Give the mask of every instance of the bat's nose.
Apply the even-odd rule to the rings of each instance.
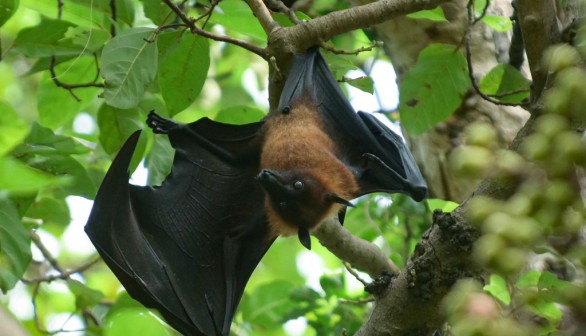
[[[275,171],[268,169],[262,169],[258,175],[257,174],[256,179],[260,181],[260,182],[264,182],[274,180],[279,180],[279,173],[278,175]]]

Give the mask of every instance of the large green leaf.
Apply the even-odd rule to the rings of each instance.
[[[65,34],[65,38],[61,41],[71,41],[71,43],[91,52],[95,52],[101,49],[104,45],[109,39],[110,35],[109,31],[104,30],[100,29],[93,29],[85,27],[70,27]]]
[[[16,11],[18,8],[19,4],[19,0],[0,0],[0,27],[9,20]]]
[[[67,40],[62,41],[68,29],[75,26],[67,21],[49,19],[43,16],[41,22],[37,25],[20,31],[14,43],[14,48],[23,54],[28,57],[37,57],[79,55],[82,51],[82,47],[78,46]]]
[[[31,252],[30,247],[31,239],[29,233],[20,222],[18,212],[14,204],[9,200],[0,198],[0,289],[4,294],[17,283],[24,273],[31,260]]]
[[[71,182],[65,187],[69,195],[75,195],[87,198],[93,198],[97,190],[97,186],[89,176],[85,168],[76,160],[69,156],[52,155],[44,157],[40,156],[31,160],[30,166],[56,176],[66,176],[70,178]]]
[[[153,21],[153,23],[157,25],[161,25],[166,22],[170,22],[174,17],[172,14],[172,10],[162,1],[158,0],[140,0],[143,5],[145,16]]]
[[[148,177],[148,185],[161,185],[164,180],[170,173],[173,161],[174,153],[175,153],[167,137],[159,136],[154,137],[154,141],[147,164],[149,174]]]
[[[222,0],[217,7],[220,9],[214,12],[209,21],[223,26],[228,29],[253,38],[262,43],[266,43],[267,37],[257,18],[255,17],[250,8],[244,1],[236,0]]]
[[[461,104],[463,96],[470,86],[465,57],[453,45],[432,44],[422,51],[415,66],[407,72],[400,88],[400,103],[401,121],[408,133],[415,135],[419,135],[450,116]]]
[[[26,217],[42,220],[44,229],[46,229],[48,224],[57,224],[59,227],[64,228],[71,222],[71,215],[68,206],[64,198],[42,197],[33,202],[28,208],[26,212]]]
[[[108,104],[114,107],[122,109],[128,109],[137,106],[145,91],[146,86],[150,84],[155,78],[157,71],[157,44],[149,41],[152,37],[154,29],[141,27],[142,28],[132,28],[122,32],[110,41],[105,47],[102,53],[102,62],[101,73],[105,80],[105,99]]]
[[[82,88],[73,90],[74,95],[66,89],[57,86],[54,82],[50,73],[48,71],[44,75],[38,91],[37,105],[39,113],[39,120],[41,124],[54,129],[69,122],[85,107],[89,105],[98,97],[99,89],[94,87]],[[93,57],[80,57],[58,65],[55,70],[60,81],[66,84],[73,84],[86,83],[90,82],[96,78],[96,66]]]
[[[112,24],[111,17],[112,17],[110,4],[110,0],[70,0],[65,2],[62,8],[62,20],[68,21],[79,26],[98,28],[104,30],[108,30]],[[22,0],[23,5],[44,15],[55,17],[57,14],[57,5],[54,0]],[[127,25],[131,26],[134,20],[134,9],[132,0],[117,0],[116,5],[118,22],[122,21]]]
[[[170,33],[161,35],[158,39],[158,46],[160,51],[165,53],[160,56],[160,63],[158,75],[158,79],[162,94],[168,109],[169,114],[172,116],[190,106],[199,94],[205,82],[210,64],[209,47],[209,43],[207,39],[198,36],[185,31],[176,31]]]
[[[16,160],[6,157],[4,158],[0,158],[0,190],[10,192],[11,194],[20,195],[34,194],[40,189],[54,185],[61,184],[68,179],[59,178],[52,176],[41,171],[30,167]]]
[[[528,98],[529,96],[531,82],[524,77],[516,68],[508,64],[499,64],[492,69],[489,73],[484,76],[480,82],[480,88],[485,94],[498,96],[496,98],[504,102],[515,103],[519,103]]]
[[[2,101],[0,101],[0,123],[0,157],[5,155],[24,139],[28,131],[28,125],[21,119],[10,105]]]
[[[107,316],[103,330],[103,336],[125,336],[130,335],[153,336],[169,336],[176,335],[176,333],[154,314],[145,308],[122,308]]]
[[[71,137],[56,134],[50,129],[42,126],[37,123],[33,123],[30,131],[24,142],[25,148],[19,149],[19,153],[25,152],[29,154],[54,155],[82,154],[88,152],[90,149],[86,147]]]
[[[98,112],[98,125],[100,130],[99,139],[104,149],[108,154],[112,155],[118,151],[122,145],[133,132],[142,128],[142,124],[141,120],[142,116],[137,109],[128,109],[124,110],[115,108],[105,104],[101,106]]]

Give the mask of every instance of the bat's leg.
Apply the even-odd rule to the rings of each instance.
[[[148,114],[147,121],[147,125],[152,129],[154,133],[163,134],[167,134],[174,129],[180,126],[180,125],[172,120],[162,117],[157,114],[153,110]]]

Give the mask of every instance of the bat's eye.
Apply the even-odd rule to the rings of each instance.
[[[298,180],[299,181],[295,181],[293,185],[296,190],[300,190],[303,189],[304,185],[304,183],[303,182]]]
[[[281,113],[284,114],[289,114],[291,110],[289,106],[286,106],[282,108]]]

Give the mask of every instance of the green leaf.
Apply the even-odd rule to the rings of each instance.
[[[6,191],[16,195],[22,195],[33,194],[43,188],[64,183],[68,179],[57,178],[41,171],[30,167],[16,160],[7,157],[5,158],[0,158],[0,190]]]
[[[10,105],[5,102],[0,101],[0,123],[0,157],[4,156],[24,139],[28,131],[28,126],[18,115]]]
[[[290,298],[290,294],[293,290],[293,285],[286,281],[275,281],[258,286],[254,291],[252,295],[248,296],[246,301],[242,301],[241,308],[245,321],[254,324],[262,325],[268,329],[273,329],[280,328],[284,321],[284,314],[295,307],[294,303]]]
[[[133,0],[116,0],[116,12],[118,19],[125,23],[132,28],[134,22],[135,12],[135,5]],[[108,10],[110,14],[111,12],[110,7],[109,0],[100,0],[108,4]],[[76,1],[80,1],[87,2],[88,0],[78,0]]]
[[[19,153],[37,154],[44,155],[58,155],[81,154],[89,152],[89,148],[83,145],[76,140],[68,136],[60,135],[55,134],[50,128],[43,127],[37,123],[33,123],[30,132],[24,141],[25,143],[25,148],[19,149]]]
[[[256,122],[260,120],[265,116],[265,112],[257,108],[248,106],[233,106],[219,111],[214,119],[216,121],[224,123],[233,124],[244,124]]]
[[[346,73],[351,70],[356,70],[357,68],[355,64],[350,60],[350,57],[331,53],[327,53],[323,55],[328,65],[333,73],[336,74],[336,77],[341,77]]]
[[[511,302],[511,298],[506,281],[500,276],[495,274],[491,274],[489,284],[485,285],[483,289],[502,302],[508,306]]]
[[[20,31],[14,43],[14,48],[23,54],[28,57],[40,57],[78,55],[82,52],[82,48],[74,44],[70,41],[62,41],[68,29],[75,26],[67,21],[48,19],[42,15],[41,22],[36,26],[26,28]]]
[[[485,23],[495,31],[504,32],[508,31],[512,29],[512,22],[510,18],[501,16],[492,15],[486,14],[481,20]]]
[[[415,66],[408,71],[400,88],[400,103],[401,121],[407,132],[413,135],[419,135],[449,117],[460,105],[463,97],[470,86],[465,57],[453,45],[437,44],[432,44],[422,51]]]
[[[560,321],[563,315],[562,311],[560,309],[555,302],[543,300],[538,300],[527,305],[530,310],[536,314],[540,316],[545,318],[550,321],[556,322]]]
[[[539,280],[541,276],[541,272],[533,270],[524,273],[520,275],[516,283],[516,286],[521,289],[524,289],[532,287],[537,287]]]
[[[176,333],[154,314],[145,308],[122,308],[124,309],[119,309],[108,315],[104,324],[104,336],[125,336],[130,335],[153,336],[171,336],[176,335]]]
[[[431,198],[426,200],[430,209],[432,210],[439,209],[443,211],[444,212],[451,212],[456,209],[459,205],[459,204],[448,200],[436,199],[431,199]]]
[[[436,8],[429,10],[424,10],[408,14],[407,17],[414,19],[425,19],[436,22],[447,22],[447,20],[443,11],[441,7],[436,7]]]
[[[43,197],[31,204],[26,212],[26,216],[28,217],[42,220],[44,225],[51,223],[64,227],[70,223],[71,218],[68,206],[65,200],[48,197]]]
[[[70,27],[65,34],[65,38],[61,41],[70,41],[74,44],[86,50],[93,52],[100,50],[109,39],[111,34],[107,31],[99,29],[90,29],[86,27]]]
[[[32,258],[30,246],[31,242],[30,234],[23,226],[20,221],[18,212],[14,204],[9,200],[0,198],[0,290],[5,293],[15,286],[24,273]]]
[[[40,123],[47,127],[54,129],[67,123],[72,121],[75,116],[84,108],[97,99],[99,89],[94,87],[84,88],[73,90],[73,94],[67,90],[57,86],[52,79],[51,73],[47,72],[44,75],[38,91],[37,106],[39,113],[39,119]],[[60,81],[67,84],[72,84],[87,83],[93,81],[96,76],[96,67],[94,57],[80,57],[56,66],[55,71]]]
[[[326,297],[334,296],[339,297],[345,297],[345,284],[343,274],[339,274],[328,274],[320,276],[320,284],[322,288],[326,294]]]
[[[137,130],[142,128],[142,124],[141,120],[142,116],[137,109],[132,109],[122,110],[103,104],[98,112],[98,126],[100,130],[99,139],[104,149],[108,154],[112,155],[118,151],[131,134]]]
[[[19,0],[0,0],[0,27],[6,23],[12,16],[15,13],[19,6]]]
[[[102,59],[101,74],[105,80],[105,99],[108,104],[114,107],[122,109],[128,109],[137,106],[145,91],[146,86],[150,84],[155,78],[157,71],[157,43],[148,42],[152,37],[154,29],[141,27],[142,28],[132,28],[122,32],[110,41],[105,47],[102,53]]]
[[[69,279],[67,283],[69,290],[74,294],[76,303],[76,308],[78,310],[93,306],[97,304],[104,298],[104,294],[97,290],[92,289],[88,287],[84,284],[77,280]]]
[[[314,303],[318,300],[322,298],[320,294],[314,290],[308,287],[297,287],[293,289],[290,295],[291,299],[295,301],[299,301],[303,302]]]
[[[167,137],[160,136],[156,136],[147,163],[148,173],[149,171],[148,182],[149,185],[161,185],[164,180],[170,173],[173,161],[174,153],[175,153]]]
[[[139,0],[142,2],[145,15],[148,18],[156,25],[161,25],[174,19],[174,16],[171,15],[172,11],[163,1],[157,0]]]
[[[85,168],[76,160],[68,156],[64,156],[52,155],[54,156],[38,157],[31,160],[30,166],[56,176],[68,176],[71,182],[65,187],[69,195],[75,195],[87,198],[93,198],[97,191],[97,186],[89,176]]]
[[[200,93],[205,82],[210,64],[209,47],[209,43],[207,39],[184,31],[176,31],[170,33],[164,34],[158,37],[159,50],[166,52],[162,55],[158,73],[158,79],[162,94],[168,109],[170,117],[190,106]]]
[[[515,103],[521,102],[529,97],[531,82],[524,77],[517,69],[508,64],[499,64],[492,69],[489,73],[484,76],[480,82],[480,88],[485,94],[492,95],[499,95],[498,99],[504,102]]]
[[[209,21],[224,26],[226,29],[255,38],[260,43],[266,43],[267,37],[263,29],[258,20],[254,15],[251,10],[245,2],[238,0],[224,0],[219,3],[218,8],[211,17]]]
[[[62,8],[62,15],[61,19],[76,25],[86,27],[93,27],[104,30],[109,29],[111,22],[111,18],[109,0],[72,0],[66,2]],[[57,7],[54,0],[22,0],[22,4],[26,7],[36,11],[46,16],[56,17],[57,13]]]
[[[368,76],[364,76],[359,78],[346,80],[345,82],[352,86],[361,90],[368,93],[373,94],[374,92],[373,82],[372,78]]]

